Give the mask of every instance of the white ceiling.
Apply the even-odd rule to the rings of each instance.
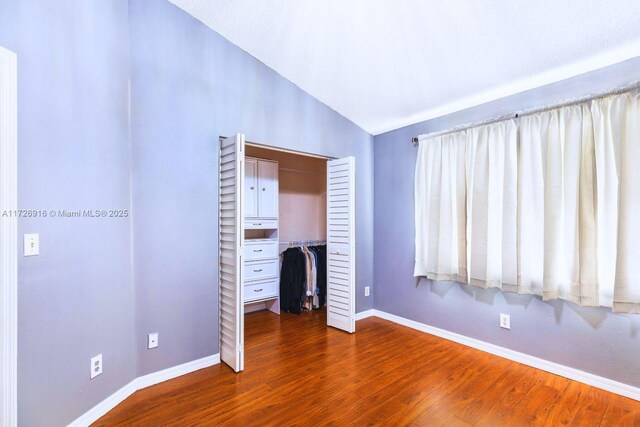
[[[640,56],[640,0],[483,0],[403,0],[169,0],[310,94],[374,135],[400,127],[460,110]]]

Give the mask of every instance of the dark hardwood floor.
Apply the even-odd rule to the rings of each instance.
[[[608,392],[376,318],[368,318],[357,323],[357,334],[351,335],[325,326],[326,314],[324,310],[296,315],[285,314],[279,316],[263,311],[246,315],[245,339],[246,355],[244,372],[236,374],[223,364],[198,371],[137,392],[99,420],[95,425],[159,426],[260,425],[356,425],[417,425],[437,426],[444,425],[527,426],[531,425],[640,426],[640,403]]]

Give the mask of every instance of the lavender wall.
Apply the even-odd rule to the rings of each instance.
[[[379,135],[374,138],[375,203],[374,244],[375,308],[393,314],[599,375],[640,387],[640,359],[637,355],[640,344],[640,316],[613,314],[605,308],[585,308],[559,301],[543,302],[540,298],[480,289],[449,282],[418,281],[413,275],[414,245],[414,170],[417,151],[409,142],[413,136],[454,126],[521,109],[543,105],[605,89],[639,79],[640,60],[632,60],[622,64],[474,108]],[[498,325],[499,313],[511,314],[511,330],[500,329]]]
[[[357,167],[357,254],[358,312],[372,307],[372,298],[363,296],[363,286],[372,284],[373,232],[373,149],[371,136],[211,30],[189,15],[165,1],[130,1],[132,151],[133,173],[132,179],[136,300],[136,344],[138,351],[138,376],[218,352],[217,189],[218,136],[242,132],[251,141],[336,157],[355,155]],[[148,332],[160,332],[160,346],[152,351],[144,348]]]
[[[40,232],[41,255],[19,260],[19,425],[66,425],[136,377],[218,352],[217,271],[217,137],[243,131],[253,141],[338,157],[354,155],[357,163],[358,271],[359,296],[373,280],[373,138],[167,1],[73,0],[54,2],[0,0],[0,45],[19,54],[19,207],[26,209],[130,209],[131,219],[36,218],[19,220],[19,233]],[[104,374],[89,381],[89,359],[100,352],[104,358]],[[150,351],[145,348],[147,332],[160,332],[160,348]],[[372,308],[372,298],[359,298],[358,311]]]
[[[33,0],[0,0],[0,44],[18,54],[19,209],[130,209],[129,175],[128,96],[129,61],[127,0],[50,2]],[[130,219],[47,218],[19,219],[19,233],[40,233],[40,256],[19,259],[18,355],[19,421],[21,426],[65,425],[135,377],[133,293],[130,248]],[[104,356],[104,375],[89,381],[89,360],[99,352]]]

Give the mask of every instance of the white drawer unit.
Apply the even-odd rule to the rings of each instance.
[[[246,283],[244,287],[245,302],[249,302],[253,301],[262,300],[270,298],[277,297],[279,292],[279,279],[271,279],[255,282]]]
[[[244,271],[244,278],[246,282],[262,279],[277,277],[279,276],[279,259],[272,259],[274,260],[252,261],[245,262]]]
[[[278,229],[278,219],[245,219],[245,229]]]
[[[262,303],[267,310],[280,314],[279,293],[279,278],[280,270],[279,247],[279,213],[278,209],[279,185],[279,164],[275,161],[249,157],[245,157],[244,218],[243,280],[244,290],[244,303],[249,304],[254,304],[253,308]]]
[[[269,259],[269,258],[276,259],[278,258],[278,240],[268,240],[256,239],[254,240],[245,240],[245,261]]]

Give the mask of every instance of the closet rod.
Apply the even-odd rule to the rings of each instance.
[[[326,240],[301,240],[297,241],[287,241],[281,242],[279,243],[285,245],[289,245],[289,247],[304,246],[315,245],[319,245],[326,244]]]
[[[640,80],[636,80],[628,84],[614,88],[589,94],[585,96],[576,98],[569,99],[547,105],[530,108],[474,122],[458,125],[445,130],[431,132],[414,137],[411,140],[413,146],[417,146],[420,138],[440,136],[502,121],[551,110],[580,104],[609,96],[621,94],[640,89]]]
[[[280,171],[292,172],[306,174],[321,175],[325,175],[325,173],[323,172],[311,171],[303,170],[288,168],[279,168]]]

